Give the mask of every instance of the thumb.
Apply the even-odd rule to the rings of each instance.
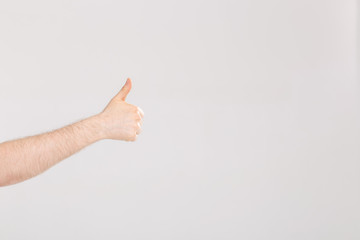
[[[116,98],[118,98],[124,101],[126,100],[126,98],[130,91],[132,87],[132,82],[130,78],[128,78],[125,84],[120,91],[116,96]]]

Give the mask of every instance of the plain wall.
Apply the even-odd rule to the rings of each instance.
[[[134,82],[127,102],[140,106],[145,112],[143,132],[136,143],[106,140],[96,143],[37,177],[20,184],[0,189],[0,239],[151,239],[158,240],[179,239],[315,240],[360,239],[360,168],[359,81],[357,77],[357,8],[355,0],[304,0],[300,1],[278,0],[170,0],[80,1],[13,0],[0,2],[0,142],[48,131],[98,113],[119,90],[129,76]]]

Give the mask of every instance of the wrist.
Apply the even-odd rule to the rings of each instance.
[[[100,115],[99,114],[90,117],[85,120],[86,122],[86,124],[89,130],[89,134],[90,134],[94,142],[100,141],[101,140],[106,139],[104,128],[104,124]]]

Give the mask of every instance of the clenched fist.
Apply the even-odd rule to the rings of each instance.
[[[139,134],[140,134],[143,121],[144,113],[139,107],[130,104],[125,101],[127,96],[132,88],[132,84],[131,79],[128,78],[125,84],[117,95],[113,98],[102,112],[98,116],[103,130],[104,138],[117,140],[132,141],[136,141]]]

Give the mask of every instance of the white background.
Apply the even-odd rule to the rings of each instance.
[[[235,239],[260,240],[327,239],[360,239],[360,150],[359,83],[356,76],[357,60],[357,8],[355,0],[202,0],[50,1],[0,0],[0,142],[48,131],[98,113],[119,90],[129,76],[134,82],[127,102],[140,106],[145,112],[143,132],[136,143],[105,140],[95,144],[35,178],[20,184],[0,189],[0,240],[31,239]]]

